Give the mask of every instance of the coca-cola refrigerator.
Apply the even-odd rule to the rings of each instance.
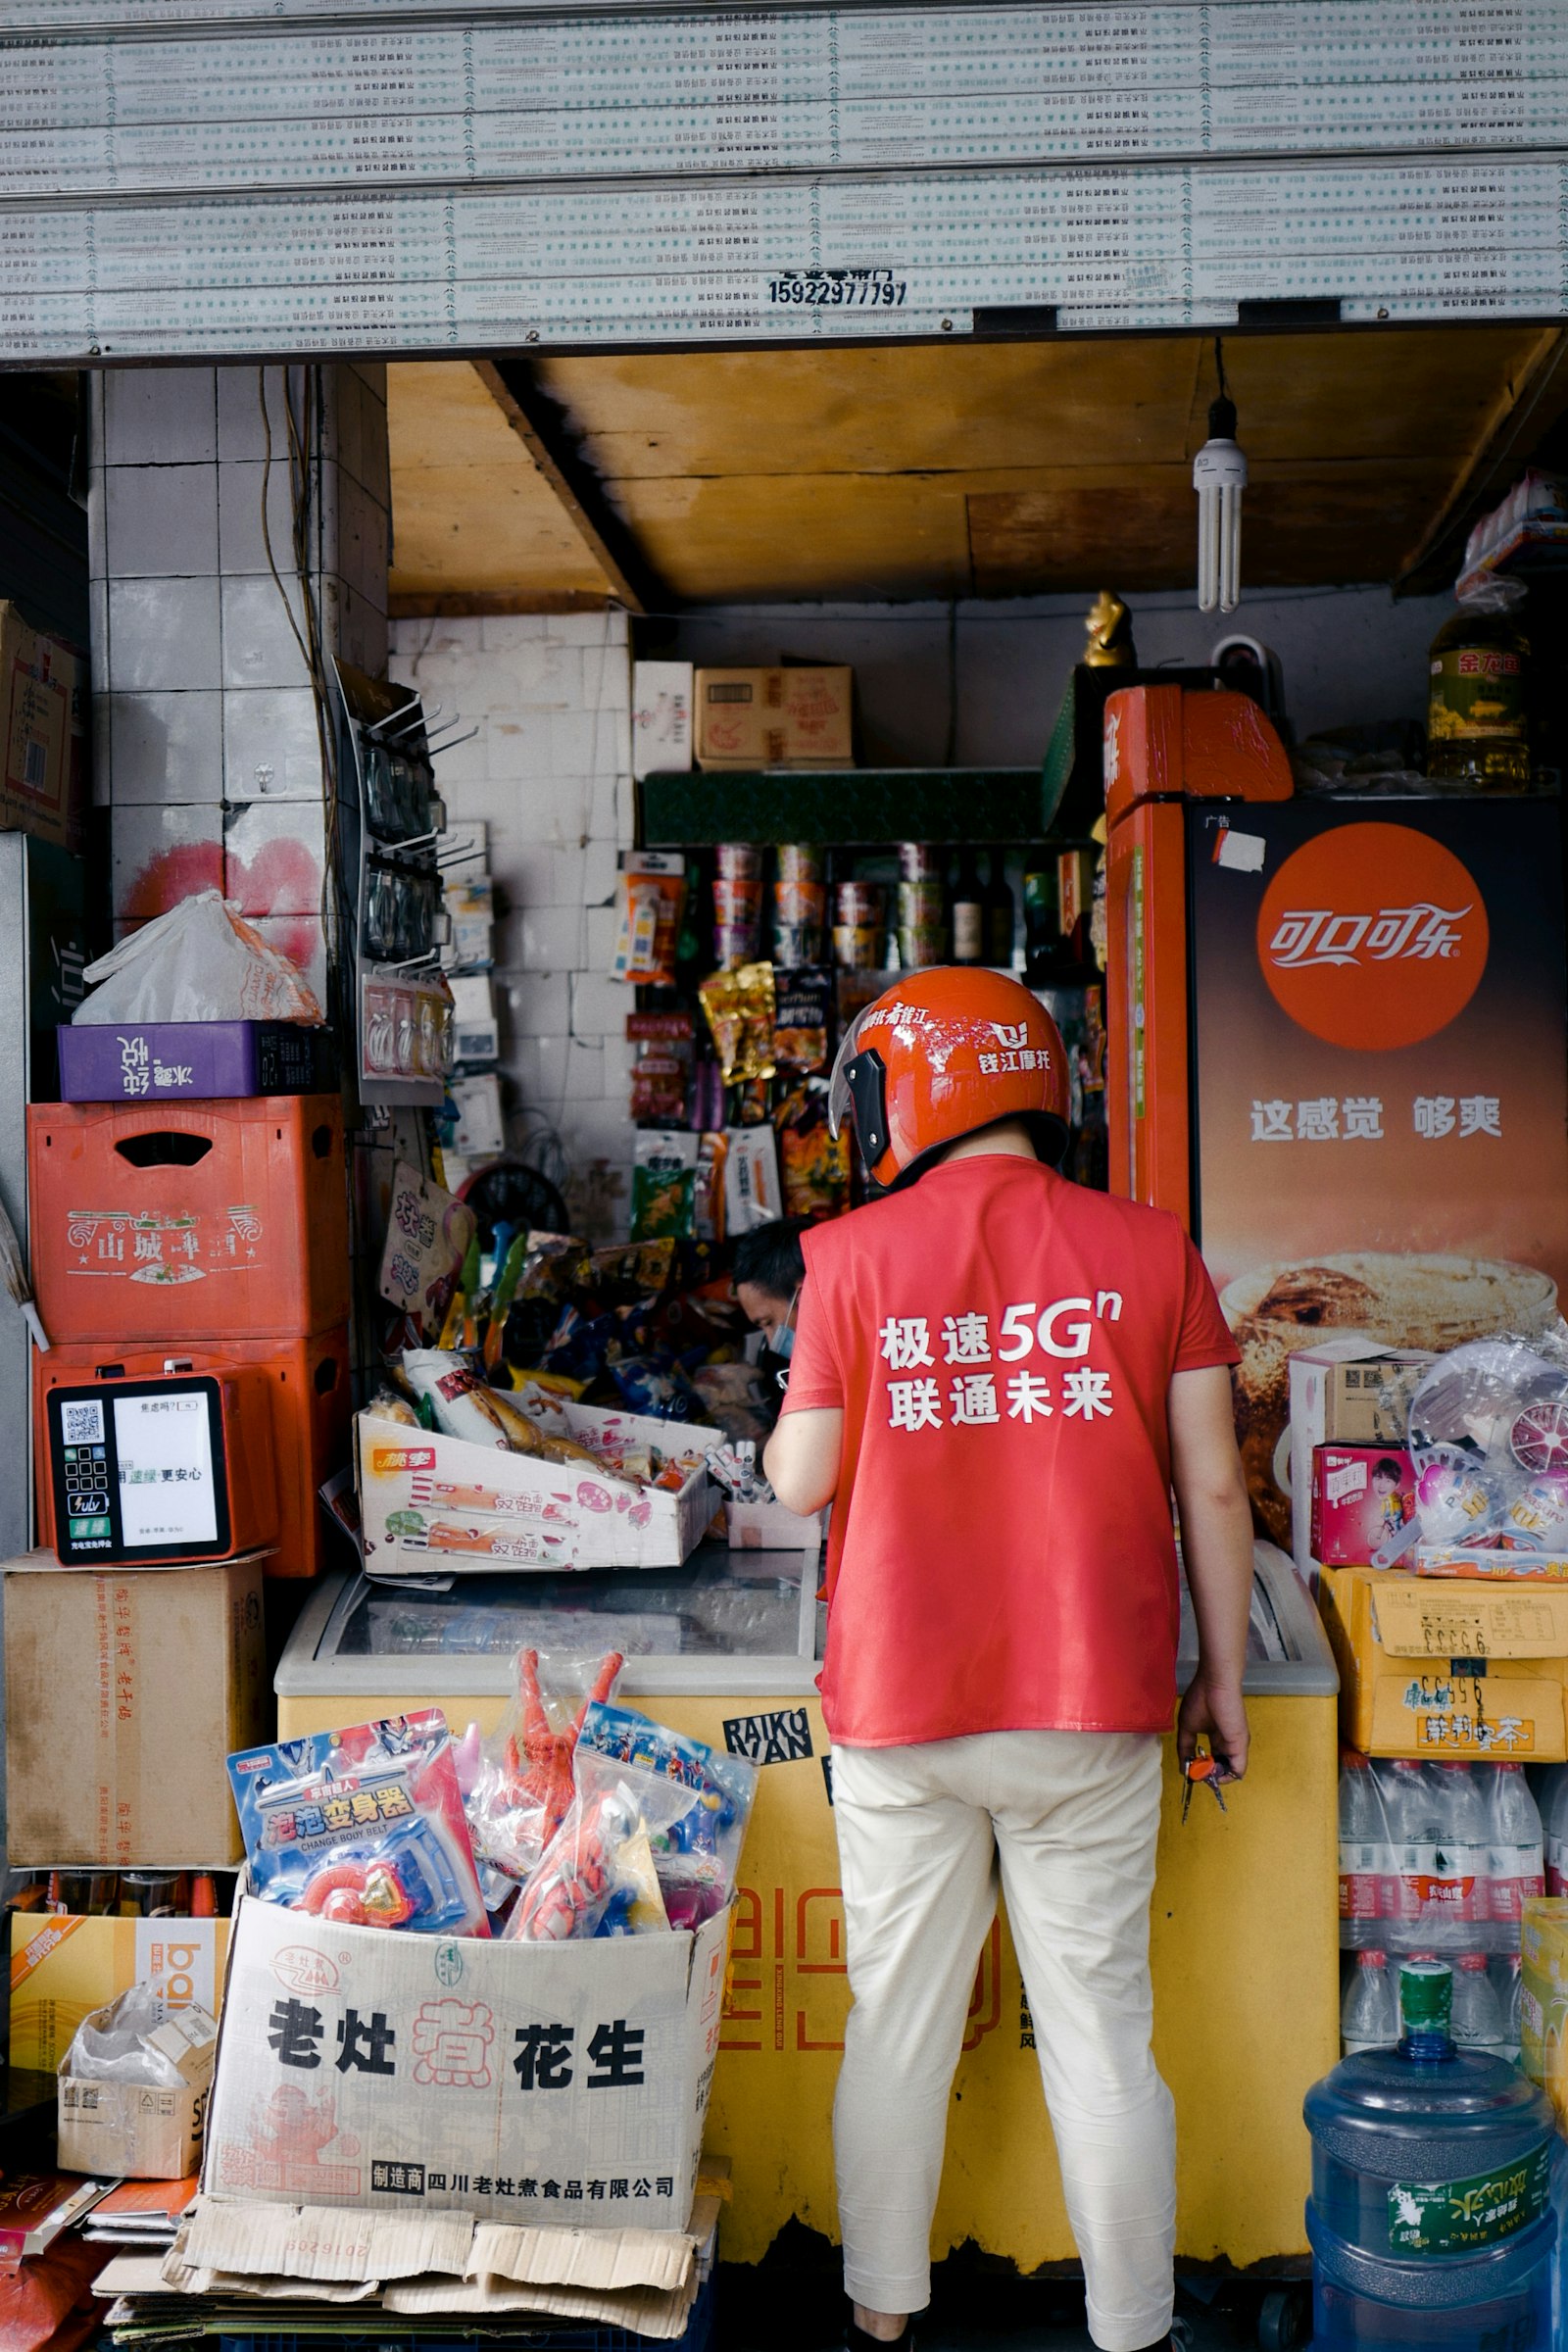
[[[1290,1548],[1291,1510],[1285,1444],[1291,1353],[1329,1335],[1359,1331],[1378,1345],[1442,1348],[1499,1329],[1539,1327],[1568,1292],[1568,1006],[1561,808],[1555,798],[1296,796],[1286,752],[1261,710],[1241,695],[1145,686],[1113,694],[1106,706],[1108,1111],[1111,1190],[1177,1211],[1200,1244],[1239,1345],[1238,1423],[1255,1511],[1267,1533]]]

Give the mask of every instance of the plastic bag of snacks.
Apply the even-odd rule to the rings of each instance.
[[[1538,1566],[1568,1554],[1568,1328],[1527,1337],[1512,1334],[1465,1344],[1438,1359],[1423,1376],[1410,1399],[1409,1449],[1416,1469],[1416,1503],[1421,1535],[1416,1565],[1428,1569],[1456,1564],[1444,1555],[1499,1553],[1532,1555]],[[1519,1558],[1510,1573],[1531,1573],[1529,1558]]]
[[[547,1429],[511,1395],[486,1385],[464,1355],[455,1351],[408,1350],[403,1357],[403,1371],[419,1397],[429,1400],[437,1428],[447,1435],[483,1446],[525,1454],[566,1466],[605,1467],[599,1455],[589,1446],[560,1431]]]
[[[633,1012],[626,1017],[625,1035],[637,1050],[630,1080],[630,1115],[635,1125],[676,1125],[686,1119],[694,1054],[695,1025],[690,1011]]]
[[[448,1724],[440,1709],[429,1710],[238,1752],[228,1758],[228,1772],[247,1851],[250,1891],[261,1898],[342,1924],[455,1936],[489,1936]]]
[[[725,1085],[772,1076],[775,1068],[773,1038],[775,1006],[774,973],[771,964],[759,962],[711,975],[700,984],[699,994],[713,1040]]]
[[[784,1215],[810,1221],[838,1216],[849,1207],[851,1175],[850,1133],[847,1125],[836,1138],[829,1128],[825,1091],[820,1084],[800,1089],[781,1105],[776,1115]]]
[[[695,1200],[700,1142],[697,1134],[677,1129],[640,1129],[635,1137],[630,1228],[634,1243],[662,1238],[692,1238],[695,1231]]]

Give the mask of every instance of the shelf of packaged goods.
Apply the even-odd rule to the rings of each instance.
[[[652,775],[639,784],[638,842],[649,848],[700,847],[725,841],[811,841],[869,847],[910,840],[1004,845],[1041,840],[1050,827],[1040,768],[940,768],[926,769],[700,771]]]

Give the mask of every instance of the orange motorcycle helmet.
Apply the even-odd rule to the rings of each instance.
[[[945,1146],[1005,1119],[1026,1123],[1046,1163],[1058,1164],[1069,1143],[1067,1064],[1061,1039],[1052,1016],[1021,982],[984,968],[951,966],[913,970],[857,1016],[841,1042],[831,1081],[828,1120],[835,1137],[847,1119],[852,1124],[869,1180],[879,1193],[912,1184]]]

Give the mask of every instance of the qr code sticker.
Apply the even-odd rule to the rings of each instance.
[[[71,1444],[103,1443],[105,1434],[104,1416],[102,1401],[90,1400],[65,1403],[62,1408],[62,1428],[64,1443]]]

